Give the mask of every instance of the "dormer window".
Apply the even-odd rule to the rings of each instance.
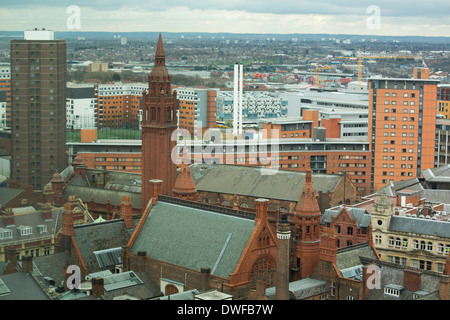
[[[11,239],[13,236],[13,234],[12,230],[1,228],[0,229],[0,240],[7,239]]]
[[[37,225],[37,229],[40,234],[47,232],[47,226],[45,225]]]
[[[402,289],[404,288],[402,287],[397,285],[393,285],[391,284],[384,287],[384,294],[386,294],[392,296],[399,297]]]
[[[20,235],[22,236],[31,235],[32,233],[32,228],[29,226],[24,226],[22,225],[17,228],[19,232]]]

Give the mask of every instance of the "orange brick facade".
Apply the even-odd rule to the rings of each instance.
[[[375,191],[391,181],[397,181],[420,177],[420,171],[426,169],[434,167],[437,82],[424,79],[426,72],[422,70],[422,79],[369,79],[369,128],[370,146],[373,156],[373,185]]]

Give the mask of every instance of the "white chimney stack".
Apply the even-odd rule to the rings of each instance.
[[[243,65],[235,64],[234,67],[234,89],[233,112],[233,135],[242,134],[242,112],[243,90]]]
[[[236,63],[234,66],[234,91],[233,110],[233,134],[237,136],[238,124],[238,107],[239,109],[238,102],[238,66]]]
[[[243,100],[243,66],[241,63],[240,67],[239,88],[239,127],[238,134],[241,135],[242,133],[242,110],[243,104],[242,106]]]

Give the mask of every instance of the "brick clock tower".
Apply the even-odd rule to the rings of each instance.
[[[165,56],[161,34],[160,33],[157,45],[154,66],[148,78],[148,92],[143,91],[142,106],[142,210],[144,210],[150,199],[150,180],[157,179],[162,180],[161,194],[166,195],[172,195],[172,190],[175,183],[177,172],[177,166],[172,160],[171,155],[172,151],[176,144],[171,138],[173,131],[177,129],[177,93],[171,89],[171,77],[168,72],[165,62]]]

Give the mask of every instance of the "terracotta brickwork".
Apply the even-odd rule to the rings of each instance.
[[[172,151],[176,145],[176,141],[172,141],[172,133],[177,127],[177,95],[176,90],[172,92],[171,83],[171,77],[168,72],[165,62],[165,57],[162,39],[160,34],[158,41],[156,50],[154,67],[148,78],[149,82],[148,92],[143,92],[142,102],[143,106],[142,127],[142,208],[145,208],[149,200],[149,181],[152,179],[159,179],[163,181],[162,190],[162,194],[167,195],[171,195],[176,178],[176,166],[173,162],[171,156]]]

